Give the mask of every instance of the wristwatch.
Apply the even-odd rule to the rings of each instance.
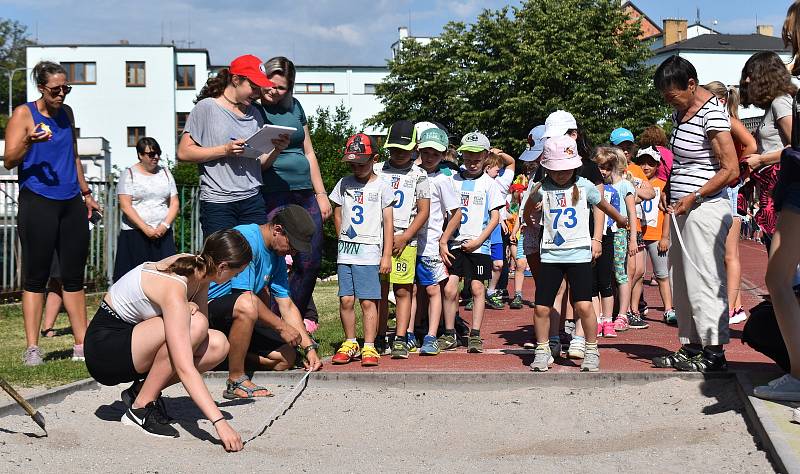
[[[704,197],[701,195],[699,191],[696,191],[693,193],[695,197],[695,202],[698,204],[702,203],[704,201]]]
[[[319,348],[319,344],[317,342],[313,342],[304,348],[303,349],[304,352],[307,353],[311,350],[316,350]]]

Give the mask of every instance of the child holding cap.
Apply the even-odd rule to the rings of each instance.
[[[660,152],[653,147],[647,147],[638,151],[635,161],[646,175],[654,189],[655,195],[654,199],[644,201],[640,204],[644,230],[643,237],[646,249],[652,263],[654,275],[658,283],[660,293],[664,306],[663,320],[669,324],[677,325],[677,318],[672,305],[672,296],[669,278],[669,270],[668,253],[670,246],[670,223],[664,212],[659,207],[660,199],[666,185],[665,181],[657,177],[657,173],[662,159]]]
[[[412,309],[412,295],[417,253],[417,234],[423,227],[428,219],[430,208],[430,189],[426,172],[414,163],[414,150],[417,144],[415,126],[410,121],[400,120],[391,125],[384,148],[389,149],[390,157],[388,161],[374,164],[374,171],[393,192],[393,220],[394,234],[392,252],[391,272],[381,279],[381,300],[379,312],[379,342],[384,341],[388,317],[388,295],[390,282],[392,284],[396,302],[396,335],[391,347],[391,356],[395,359],[407,359],[410,351],[416,351],[417,347],[413,331],[408,332]]]
[[[535,357],[530,369],[537,373],[547,371],[554,360],[549,344],[550,317],[556,295],[565,276],[570,286],[571,297],[576,315],[580,318],[586,339],[585,353],[581,371],[599,371],[600,359],[596,338],[597,323],[591,301],[592,279],[592,243],[588,223],[593,217],[596,227],[602,225],[602,215],[590,212],[590,206],[596,206],[605,213],[613,212],[611,206],[601,198],[600,192],[591,182],[577,175],[576,171],[582,164],[575,140],[567,135],[550,137],[545,143],[540,165],[547,170],[547,176],[532,189],[525,210],[525,220],[529,222],[535,220],[530,214],[541,213],[543,236],[541,247],[541,260],[535,298],[535,325],[536,340]],[[627,219],[623,219],[620,225],[627,226]]]
[[[390,188],[373,172],[373,161],[379,152],[373,138],[363,133],[359,133],[348,138],[342,161],[348,162],[354,173],[339,180],[330,195],[330,199],[336,206],[334,210],[334,224],[339,237],[337,263],[340,304],[340,316],[346,338],[332,359],[333,364],[346,364],[361,357],[362,366],[377,366],[380,356],[375,347],[375,340],[378,328],[378,304],[381,297],[379,274],[388,274],[391,267],[393,204],[394,198]],[[364,337],[363,352],[357,341],[354,308],[355,298],[359,298],[363,315]]]
[[[441,349],[436,337],[442,313],[442,294],[449,275],[445,264],[448,252],[447,243],[458,228],[461,220],[461,211],[459,197],[455,190],[452,178],[454,171],[442,165],[448,146],[448,138],[445,132],[437,127],[422,131],[417,145],[422,167],[426,173],[430,187],[430,217],[419,233],[416,267],[416,279],[419,291],[426,291],[428,302],[428,332],[423,339],[419,354],[428,356],[437,355]]]
[[[472,324],[468,341],[468,353],[483,353],[483,345],[480,335],[480,330],[485,309],[486,286],[485,281],[491,277],[490,236],[499,221],[499,209],[504,206],[505,202],[494,180],[484,172],[486,159],[491,149],[489,139],[480,132],[471,132],[463,137],[458,151],[462,152],[464,160],[464,169],[453,176],[454,187],[459,195],[462,214],[457,234],[449,244],[449,252],[445,255],[450,273],[445,289],[445,334],[439,339],[439,345],[445,350],[455,349],[457,342],[455,335],[455,320],[458,303],[458,282],[463,277],[465,286],[470,288],[474,302]]]

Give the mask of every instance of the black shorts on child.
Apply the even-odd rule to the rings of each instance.
[[[454,249],[451,252],[454,257],[452,265],[449,269],[450,274],[463,277],[465,281],[478,280],[482,281],[490,279],[492,267],[492,260],[489,255],[477,253],[467,253],[460,249]]]
[[[591,301],[593,272],[591,262],[581,263],[548,263],[542,262],[539,267],[536,282],[535,305],[552,307],[557,294],[565,275],[569,285],[571,301],[575,303],[581,301]]]

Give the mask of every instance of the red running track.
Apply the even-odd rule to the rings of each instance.
[[[327,362],[324,371],[436,372],[505,372],[528,371],[533,358],[533,351],[522,350],[522,344],[533,339],[533,309],[526,307],[520,310],[512,310],[507,307],[503,310],[486,310],[482,331],[485,352],[481,354],[468,354],[462,346],[454,352],[443,352],[436,356],[423,357],[413,353],[408,360],[394,360],[387,356],[382,357],[378,367],[362,368],[358,361],[345,365],[333,365]],[[625,331],[615,339],[599,338],[602,372],[631,372],[672,370],[652,368],[650,358],[678,349],[677,328],[662,322],[663,309],[657,287],[646,285],[644,292],[646,300],[650,305],[647,320],[650,325],[648,329]],[[750,241],[740,241],[740,254],[743,274],[742,297],[744,307],[748,310],[762,300],[762,295],[766,293],[764,283],[767,255],[763,245]],[[744,323],[731,326],[731,343],[725,347],[730,370],[753,371],[776,370],[775,363],[741,343],[740,338]],[[578,371],[581,360],[557,359],[551,371],[556,372]],[[532,299],[532,281],[527,279],[524,289],[524,298]],[[468,322],[472,313],[461,307],[460,314]]]

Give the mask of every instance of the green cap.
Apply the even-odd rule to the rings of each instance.
[[[423,131],[420,135],[418,145],[417,144],[418,149],[427,148],[432,148],[440,152],[443,152],[447,150],[449,143],[448,137],[446,133],[438,127],[434,127]]]

